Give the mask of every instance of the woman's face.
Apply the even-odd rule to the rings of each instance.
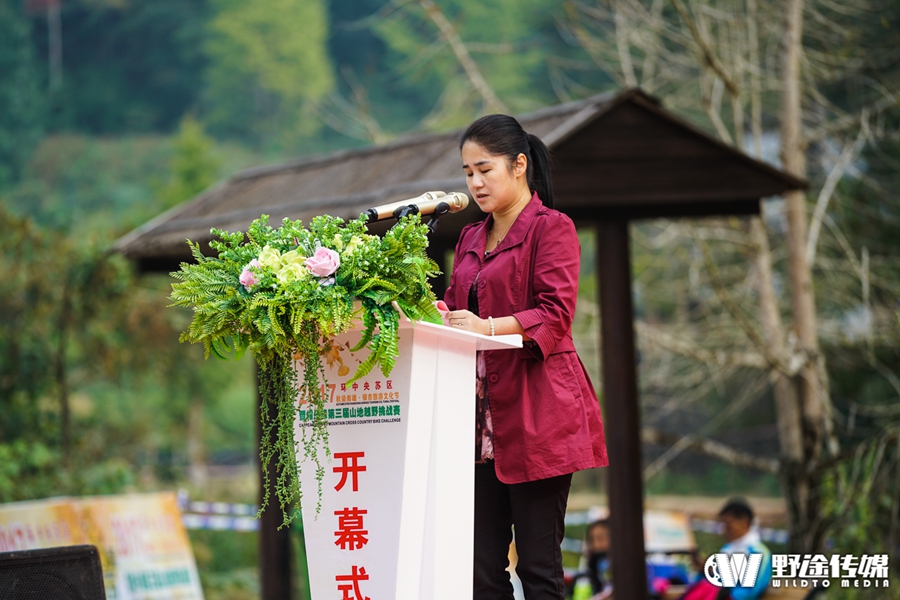
[[[525,179],[527,160],[523,154],[519,154],[516,162],[512,166],[506,157],[492,154],[476,142],[466,141],[461,150],[463,168],[466,174],[468,189],[481,210],[489,213],[506,209],[513,205],[528,188]]]

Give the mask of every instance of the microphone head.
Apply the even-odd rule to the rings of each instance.
[[[464,193],[456,192],[452,192],[441,198],[442,201],[447,203],[450,207],[449,213],[455,213],[463,210],[469,205],[469,197]]]

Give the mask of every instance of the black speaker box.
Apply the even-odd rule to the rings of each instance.
[[[63,547],[0,553],[0,600],[106,600],[102,569],[97,548],[91,545],[79,545]]]

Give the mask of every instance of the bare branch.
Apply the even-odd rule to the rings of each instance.
[[[683,0],[671,0],[677,12],[688,28],[694,41],[699,49],[703,63],[711,69],[725,85],[728,89],[730,94],[735,95],[739,94],[739,88],[737,84],[727,72],[708,42],[702,34],[697,25],[682,1]]]
[[[764,341],[743,312],[733,301],[722,283],[719,275],[718,268],[713,259],[708,245],[703,241],[698,239],[697,242],[703,253],[707,270],[710,276],[710,280],[719,299],[728,311],[735,319],[749,339],[757,348],[772,368],[780,370],[789,375],[789,369],[779,357],[770,355]]]
[[[771,368],[771,364],[761,354],[750,352],[738,352],[731,349],[727,352],[723,350],[711,351],[691,341],[686,336],[668,334],[656,327],[641,321],[635,321],[635,330],[641,343],[656,347],[712,365],[719,367],[738,366],[764,370]]]
[[[855,142],[846,146],[829,174],[819,194],[810,225],[806,249],[807,261],[810,265],[814,264],[817,244],[823,218],[827,209],[828,204],[837,185],[852,162],[863,148],[869,135],[868,118],[865,113],[860,117],[861,126]]]
[[[620,8],[621,0],[616,0],[614,4],[614,15],[616,35],[616,43],[618,51],[620,64],[625,81],[626,87],[637,87],[637,80],[631,58],[631,52],[628,39],[628,25],[625,16]]]
[[[720,442],[692,434],[684,437],[674,436],[653,428],[643,428],[642,433],[642,441],[649,444],[662,445],[668,445],[685,450],[690,449],[719,459],[729,464],[778,475],[780,468],[779,460],[766,458],[738,450]],[[655,468],[651,470],[649,466],[645,471],[644,477],[645,481],[651,478],[659,472],[660,468]]]
[[[419,0],[419,3],[450,45],[456,57],[472,84],[482,97],[488,107],[492,110],[498,112],[508,112],[506,107],[486,81],[455,28],[449,21],[439,7],[431,0]]]

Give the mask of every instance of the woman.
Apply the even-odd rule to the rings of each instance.
[[[524,349],[478,353],[477,370],[474,600],[513,599],[506,561],[514,525],[518,558],[517,571],[527,600],[562,599],[564,590],[561,549],[568,492],[573,471],[608,465],[598,400],[573,344],[571,329],[577,294],[580,249],[574,225],[568,217],[552,209],[553,200],[548,149],[538,138],[525,132],[515,118],[491,114],[472,123],[460,139],[460,152],[470,194],[488,218],[464,229],[457,244],[454,265],[445,299],[450,311],[445,317],[449,325],[487,335],[520,334],[525,341]]]

